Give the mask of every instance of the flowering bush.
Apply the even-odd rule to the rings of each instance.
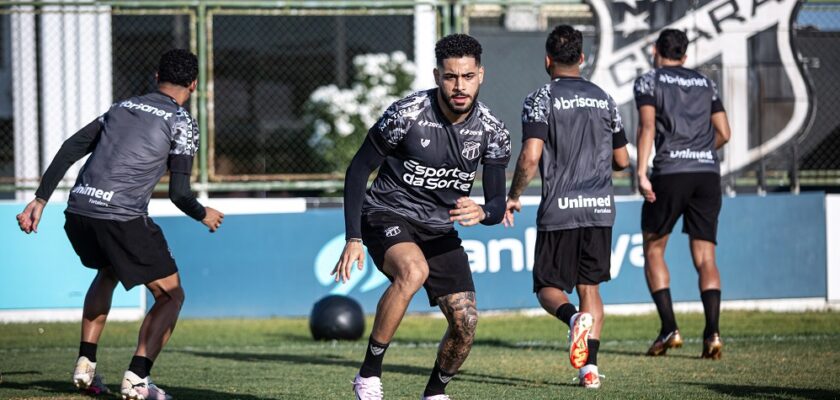
[[[354,57],[353,62],[355,73],[351,87],[342,89],[333,84],[319,87],[311,93],[304,107],[305,120],[312,135],[309,141],[310,146],[328,162],[332,171],[343,172],[362,143],[368,130],[377,120],[391,103],[410,94],[415,72],[415,66],[401,50],[389,54],[365,54]]]

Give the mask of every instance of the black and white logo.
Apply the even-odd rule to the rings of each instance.
[[[372,343],[370,346],[370,351],[374,356],[378,356],[385,352],[385,348],[380,347],[378,346],[374,346]]]
[[[419,126],[424,127],[435,128],[442,129],[443,127],[442,123],[424,120],[420,120],[418,123]]]
[[[393,226],[386,228],[384,232],[386,237],[393,237],[401,233],[400,227],[398,226]]]
[[[481,136],[484,132],[480,130],[474,130],[463,128],[459,131],[460,136],[461,135],[474,136]]]
[[[463,157],[468,160],[472,160],[478,157],[480,152],[480,142],[470,141],[466,141],[468,142],[464,142],[464,146],[461,153]]]
[[[686,67],[695,68],[711,63],[720,65],[721,76],[717,80],[733,134],[721,166],[721,172],[725,174],[738,170],[758,160],[762,155],[770,153],[793,138],[805,124],[811,106],[805,81],[800,71],[797,58],[791,44],[792,22],[799,0],[698,0],[690,1],[634,0],[589,0],[601,27],[597,53],[591,80],[611,95],[619,106],[633,102],[633,84],[639,73],[652,70],[651,47],[662,29],[670,28],[687,31],[690,42]],[[768,132],[762,132],[762,141],[754,143],[750,140],[751,124],[759,123],[750,119],[754,113],[751,95],[755,89],[751,85],[754,48],[759,48],[779,71],[779,86],[792,96],[790,110],[779,116],[782,122]],[[637,152],[629,149],[632,156]]]
[[[439,380],[443,383],[446,384],[450,383],[448,382],[454,377],[452,376],[446,376],[439,372],[438,375]]]
[[[421,138],[420,141],[422,147],[425,148],[430,144],[430,139],[425,138]]]

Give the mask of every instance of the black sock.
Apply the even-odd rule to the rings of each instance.
[[[570,321],[573,315],[577,313],[577,309],[573,304],[569,303],[565,303],[558,307],[554,315],[563,322],[568,325],[570,325]]]
[[[153,361],[145,357],[133,355],[128,370],[134,373],[139,377],[143,379],[149,376],[153,365]]]
[[[366,350],[364,361],[360,369],[359,374],[362,378],[377,377],[381,377],[382,371],[382,365],[385,352],[390,344],[382,344],[377,342],[371,337],[369,340],[369,345]]]
[[[656,305],[661,322],[660,336],[664,336],[678,329],[677,326],[673,310],[671,297],[669,287],[652,293],[652,297]]]
[[[80,344],[79,353],[79,357],[83,356],[87,358],[92,362],[96,362],[97,343],[86,342],[82,341]]]
[[[714,334],[719,332],[719,317],[720,313],[721,291],[718,289],[712,289],[701,292],[701,297],[704,309],[705,317],[705,327],[703,335],[704,339],[709,337]]]
[[[600,339],[587,339],[587,344],[589,353],[586,365],[597,365],[597,354],[599,349],[600,343]]]
[[[432,396],[445,394],[445,390],[446,386],[454,376],[456,374],[450,374],[444,371],[442,371],[437,361],[436,361],[423,395],[426,396]]]

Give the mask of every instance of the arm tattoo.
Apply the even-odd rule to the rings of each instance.
[[[513,198],[518,198],[522,193],[529,183],[531,179],[528,172],[526,167],[522,166],[522,162],[518,162],[516,168],[509,193],[508,197]]]
[[[452,374],[456,373],[467,357],[471,349],[477,324],[478,314],[476,307],[475,293],[470,291],[457,293],[444,296],[437,299],[441,309],[447,319],[449,326],[440,344],[438,354],[438,362],[442,370]]]

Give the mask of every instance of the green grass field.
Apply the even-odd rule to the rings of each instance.
[[[570,368],[565,351],[565,326],[550,317],[490,316],[480,318],[475,346],[462,371],[447,389],[453,399],[542,399],[577,398],[630,399],[674,399],[760,398],[785,399],[840,398],[840,313],[790,313],[724,312],[721,325],[726,346],[723,361],[699,360],[701,345],[699,338],[703,323],[701,314],[677,315],[687,345],[659,359],[642,356],[659,327],[655,315],[608,317],[599,354],[600,372],[606,376],[600,390],[585,390],[575,386],[576,371]],[[350,384],[362,358],[366,342],[312,342],[306,319],[272,319],[268,320],[182,320],[169,345],[158,359],[153,372],[156,383],[179,399],[352,399]],[[0,324],[0,399],[42,398],[84,399],[73,391],[70,376],[78,346],[78,324]],[[385,358],[383,382],[387,399],[418,399],[435,357],[436,344],[445,327],[444,319],[412,315],[405,320]],[[112,391],[117,391],[122,373],[132,354],[139,323],[112,323],[106,328],[98,356],[99,369]]]

